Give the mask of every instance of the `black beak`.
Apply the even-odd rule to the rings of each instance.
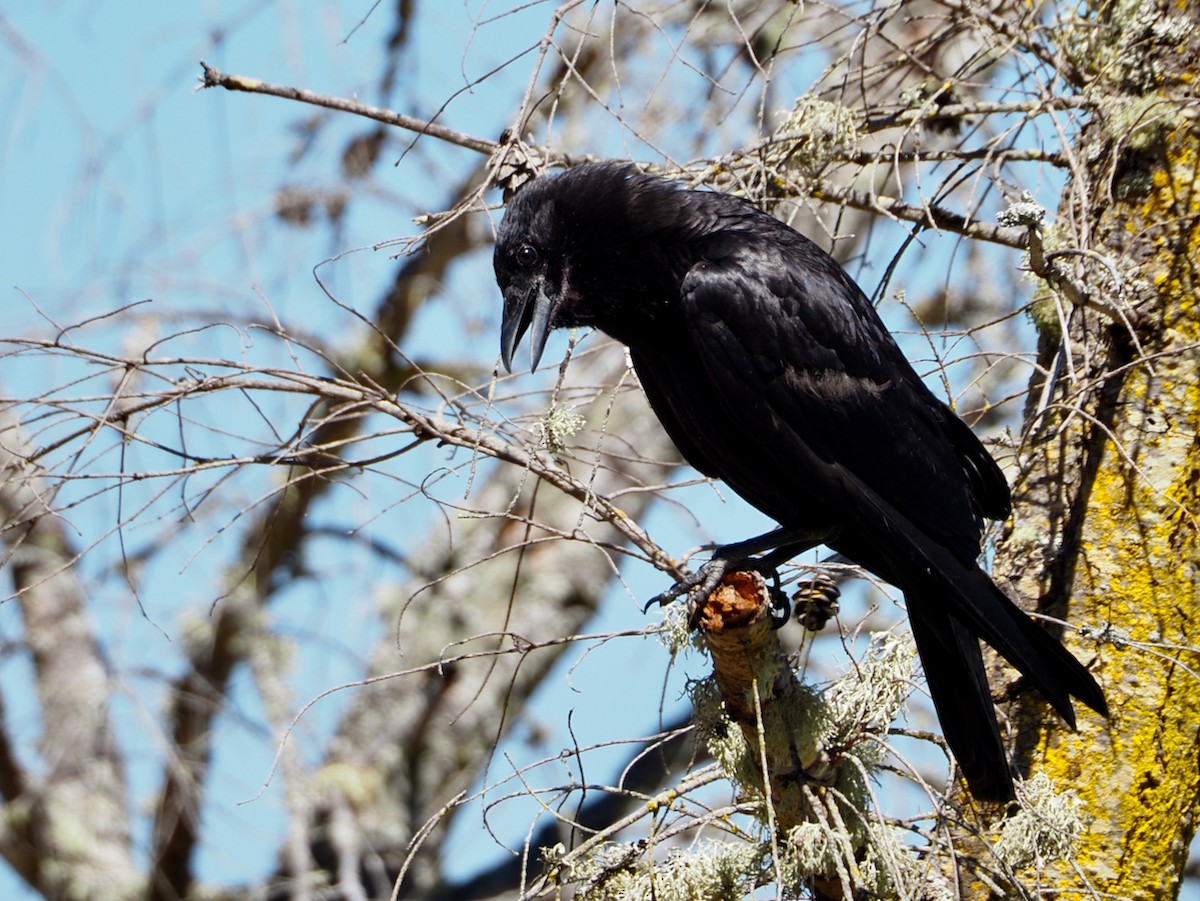
[[[501,352],[502,360],[507,371],[512,372],[512,357],[521,339],[528,330],[530,334],[531,371],[535,371],[540,360],[550,330],[550,315],[553,304],[552,299],[546,294],[543,281],[539,279],[523,294],[510,291],[505,293],[501,332]]]

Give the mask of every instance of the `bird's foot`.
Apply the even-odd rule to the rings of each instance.
[[[719,551],[694,573],[675,583],[672,587],[650,599],[644,607],[644,613],[656,605],[664,607],[683,595],[689,596],[689,612],[694,615],[695,611],[711,594],[720,583],[726,572],[735,571],[737,562],[722,556]]]
[[[791,607],[787,597],[780,588],[780,578],[776,567],[770,559],[764,558],[725,556],[719,548],[712,558],[694,573],[653,598],[645,605],[644,612],[655,605],[664,606],[685,595],[688,599],[689,624],[695,628],[699,613],[705,603],[727,574],[739,571],[755,571],[773,583],[767,588],[769,599],[769,614],[773,628],[779,628],[787,622],[791,614]]]

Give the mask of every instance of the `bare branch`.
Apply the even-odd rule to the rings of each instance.
[[[254,78],[226,74],[202,61],[201,88],[221,87],[227,90],[267,95],[348,113],[377,121],[489,155],[499,147],[498,142],[473,137],[438,124],[344,98],[318,93],[295,87],[274,85]]]

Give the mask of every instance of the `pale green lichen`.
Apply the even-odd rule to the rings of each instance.
[[[918,870],[920,864],[906,854],[893,830],[879,830],[876,835],[879,841],[858,852],[852,837],[825,823],[807,823],[793,829],[774,844],[765,840],[705,840],[685,849],[672,851],[665,859],[655,860],[644,843],[604,843],[575,859],[561,845],[542,849],[543,862],[558,884],[575,886],[575,898],[590,901],[640,901],[651,897],[695,901],[715,901],[748,896],[758,887],[776,883],[779,898],[805,898],[808,879],[840,871],[849,879],[855,890],[879,900],[899,897],[899,885],[927,881]]]
[[[779,849],[778,871],[782,885],[797,891],[792,897],[804,897],[799,889],[813,877],[827,877],[839,872],[859,894],[874,899],[892,899],[900,896],[899,886],[922,881],[919,871],[921,865],[902,844],[894,829],[876,828],[865,838],[856,830],[847,831],[838,825],[820,820],[798,825],[789,831]]]
[[[687,603],[674,603],[664,609],[662,626],[658,632],[659,639],[667,649],[672,658],[689,649],[703,653],[707,651],[707,645],[702,631],[694,628],[690,620],[690,611]]]
[[[1059,43],[1067,60],[1079,71],[1114,86],[1123,94],[1146,94],[1163,84],[1165,74],[1159,61],[1166,51],[1177,49],[1191,35],[1192,25],[1186,16],[1166,16],[1153,0],[1119,0],[1106,5],[1104,18],[1071,12],[1060,20],[1058,28]]]
[[[787,836],[787,844],[790,854],[782,857],[786,882],[794,884],[809,876],[835,871],[839,860],[853,855],[852,837],[822,822],[808,822],[794,827]]]
[[[857,661],[839,678],[824,687],[802,684],[794,672],[783,677],[794,680],[764,713],[761,738],[766,748],[791,747],[798,767],[808,772],[809,756],[821,765],[834,767],[807,789],[803,816],[808,820],[779,838],[773,851],[768,843],[737,852],[755,859],[766,856],[771,864],[766,881],[781,880],[788,897],[797,897],[804,879],[844,875],[855,886],[878,898],[896,897],[896,886],[906,881],[911,855],[872,811],[870,775],[885,756],[888,727],[901,712],[912,687],[916,657],[909,638],[891,633],[874,633]],[[740,796],[760,803],[757,815],[761,829],[772,827],[766,804],[780,805],[782,797],[766,797],[760,768],[762,751],[751,734],[731,720],[715,677],[692,681],[688,687],[697,733]],[[628,893],[647,890],[650,877],[641,864],[619,862],[609,855],[595,864],[605,871],[603,895],[600,880],[587,888],[589,898],[650,897]],[[661,636],[674,655],[695,642],[682,606],[667,612]],[[711,897],[675,881],[675,866],[691,858],[676,857],[656,889],[668,884],[670,893],[658,897]],[[773,652],[758,667],[757,684],[777,690],[781,657]],[[720,883],[709,873],[698,883],[706,888]],[[570,881],[581,882],[578,863]]]
[[[1006,208],[998,213],[996,217],[997,224],[1003,227],[1030,227],[1039,228],[1043,225],[1048,213],[1045,207],[1030,200],[1022,200],[1011,204]]]
[[[586,425],[586,419],[563,404],[554,404],[534,425],[534,431],[540,443],[556,454],[561,453],[566,448],[568,442]]]
[[[906,637],[886,632],[871,634],[867,650],[849,671],[835,682],[826,693],[825,698],[829,708],[829,740],[846,748],[868,766],[877,764],[883,755],[882,745],[874,740],[863,740],[868,735],[884,736],[890,724],[902,711],[911,690],[916,658],[913,646]]]
[[[1137,96],[1101,94],[1096,98],[1100,114],[1105,120],[1107,134],[1119,137],[1123,147],[1136,151],[1147,150],[1159,142],[1163,135],[1177,127],[1181,121],[1180,109],[1160,91],[1154,90]]]
[[[689,683],[688,692],[693,705],[693,719],[698,733],[724,773],[735,785],[752,790],[762,782],[757,767],[757,757],[750,754],[741,729],[728,718],[716,679],[708,678]]]
[[[638,901],[651,898],[676,899],[683,901],[722,901],[748,895],[759,882],[765,863],[764,846],[750,842],[730,842],[706,841],[687,849],[673,852],[665,860],[655,861],[646,854],[643,846],[618,843],[601,844],[590,854],[574,862],[566,872],[560,872],[558,879],[578,885],[575,897],[581,901]],[[544,859],[551,865],[559,865],[556,849],[543,850]]]
[[[807,749],[833,753],[837,765],[827,788],[814,784],[810,798],[820,799],[817,810],[808,809],[809,820],[792,829],[780,846],[779,870],[785,885],[798,885],[806,878],[844,872],[856,886],[866,888],[872,897],[891,897],[906,853],[889,830],[873,820],[868,776],[885,756],[887,730],[906,702],[913,680],[915,653],[908,639],[891,633],[875,633],[855,665],[824,690],[802,684],[791,694],[785,724],[779,717],[767,716],[763,726],[766,744],[786,742],[803,758]],[[743,795],[763,801],[757,749],[748,747],[744,731],[728,720],[714,679],[695,682],[690,688],[698,731],[726,775],[738,785]],[[788,735],[774,734],[786,728]]]
[[[1039,773],[1020,787],[1018,794],[1022,809],[1004,821],[993,850],[997,856],[1013,869],[1020,869],[1031,866],[1042,867],[1048,861],[1068,861],[1073,859],[1084,829],[1081,813],[1082,803],[1072,790],[1059,792],[1045,773]]]
[[[823,752],[832,749],[841,761],[834,779],[836,787],[854,804],[866,808],[870,800],[864,775],[879,765],[886,752],[885,738],[890,725],[903,709],[912,686],[916,657],[910,641],[891,633],[873,633],[863,657],[841,677],[824,690],[799,683],[789,697],[786,719],[768,716],[763,724],[763,738],[767,745],[790,744],[806,759],[799,762],[807,766]],[[709,678],[694,681],[688,686],[697,730],[726,775],[748,792],[760,796],[757,749],[748,748],[743,731],[729,719],[716,680]],[[772,684],[770,679],[762,678],[760,684]]]
[[[807,95],[798,98],[792,110],[782,115],[780,123],[773,136],[773,143],[768,152],[768,159],[771,164],[784,170],[793,178],[803,180],[818,176],[832,160],[837,152],[857,145],[858,137],[853,114],[845,107]]]

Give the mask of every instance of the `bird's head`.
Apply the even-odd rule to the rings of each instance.
[[[530,333],[531,371],[536,369],[550,331],[562,324],[556,316],[562,305],[565,290],[562,216],[559,203],[553,190],[555,179],[537,179],[511,199],[498,232],[493,261],[497,281],[503,295],[503,308],[501,332],[501,356],[506,369],[511,372],[513,354],[526,332]]]
[[[510,372],[514,353],[523,336],[529,332],[532,368],[536,369],[550,331],[559,327],[592,326],[627,344],[648,332],[642,326],[678,298],[680,281],[691,263],[685,244],[709,223],[703,215],[699,218],[673,182],[641,173],[628,163],[613,161],[578,165],[559,175],[538,177],[512,197],[498,232],[494,255],[495,274],[504,298],[501,334],[501,357]]]

